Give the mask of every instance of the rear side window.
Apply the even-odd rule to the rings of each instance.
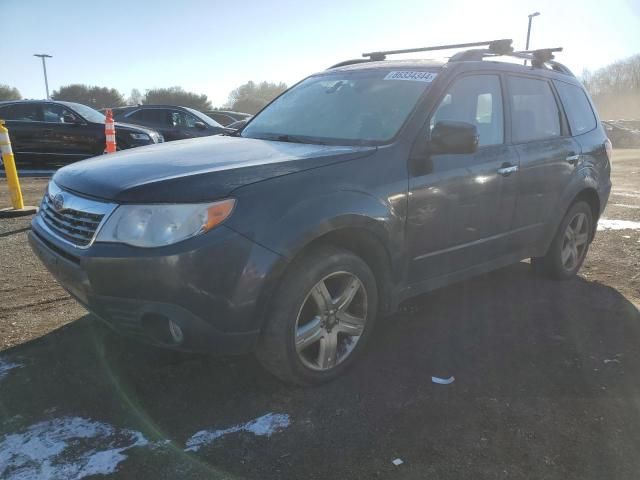
[[[554,81],[567,116],[572,135],[579,135],[595,129],[597,123],[596,118],[586,95],[582,88],[577,86],[558,81]]]
[[[520,143],[557,137],[561,136],[560,118],[558,106],[549,83],[545,80],[508,76],[507,81],[511,106],[512,135],[514,143]]]
[[[440,121],[458,121],[470,123],[476,126],[478,130],[480,146],[502,144],[504,137],[504,127],[502,97],[499,77],[495,75],[472,75],[463,77],[455,81],[443,98],[431,120],[431,129]]]
[[[7,120],[22,121],[41,121],[41,105],[34,103],[24,103],[22,104],[13,104],[0,108],[0,118]]]
[[[143,110],[139,110],[130,115],[128,118],[135,120],[141,121],[145,123],[156,125],[169,126],[168,115],[168,111],[163,109],[145,109]]]

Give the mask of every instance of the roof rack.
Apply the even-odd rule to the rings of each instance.
[[[555,61],[553,53],[563,51],[562,47],[520,51],[514,51],[511,39],[499,39],[490,41],[436,46],[418,48],[362,53],[365,58],[348,60],[332,65],[329,69],[350,65],[385,60],[388,55],[402,54],[419,52],[476,47],[488,47],[481,49],[472,49],[459,52],[450,57],[449,62],[470,61],[480,61],[487,57],[508,56],[531,61],[534,68],[546,68],[546,64],[553,70],[568,75],[575,76],[565,65]]]
[[[499,39],[501,40],[496,40],[458,44],[454,44],[437,46],[417,48],[363,53],[362,57],[369,57],[369,61],[378,61],[385,60],[387,55],[401,54],[410,53],[442,50],[463,48],[484,46],[488,46],[489,50],[498,52],[507,51],[513,52],[511,39]]]

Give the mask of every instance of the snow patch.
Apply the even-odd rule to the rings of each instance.
[[[91,475],[106,475],[115,472],[119,464],[128,457],[123,453],[134,447],[147,446],[148,442],[142,433],[126,429],[118,429],[108,424],[79,417],[65,417],[36,423],[20,433],[7,434],[0,439],[0,478],[7,480],[28,480],[45,478],[51,480],[81,479]]]
[[[286,414],[281,414],[269,413],[246,423],[236,425],[225,429],[213,430],[203,430],[196,433],[187,441],[185,451],[197,451],[202,447],[210,444],[220,438],[229,434],[240,432],[247,432],[252,433],[257,436],[265,436],[269,437],[273,434],[283,430],[290,425],[290,417]]]
[[[4,379],[5,376],[12,370],[16,368],[21,368],[23,365],[10,362],[4,360],[0,358],[0,380]]]
[[[597,230],[625,230],[627,229],[636,230],[640,229],[640,222],[625,220],[621,220],[609,219],[601,218],[598,222]]]

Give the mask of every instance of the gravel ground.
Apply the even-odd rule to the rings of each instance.
[[[412,300],[396,315],[379,324],[364,359],[338,381],[313,389],[290,388],[267,376],[250,356],[221,359],[159,351],[116,337],[94,320],[55,283],[28,248],[25,238],[30,219],[0,219],[0,478],[72,478],[111,473],[113,478],[258,478],[262,479],[297,478],[462,478],[635,479],[640,468],[640,412],[637,401],[640,390],[640,229],[600,230],[579,278],[562,284],[533,276],[525,262]],[[603,219],[640,222],[640,150],[618,150],[614,159],[614,189]],[[47,179],[24,178],[23,191],[27,203],[38,204]],[[433,385],[431,375],[456,377],[452,385]],[[6,183],[0,179],[0,201],[7,200]]]

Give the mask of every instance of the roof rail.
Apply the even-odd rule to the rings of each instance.
[[[369,57],[369,61],[378,61],[385,60],[387,55],[403,54],[408,53],[453,49],[484,46],[488,46],[488,50],[497,52],[508,51],[512,52],[513,51],[511,39],[500,39],[490,41],[455,44],[416,48],[396,50],[371,52],[362,54],[363,57]]]

